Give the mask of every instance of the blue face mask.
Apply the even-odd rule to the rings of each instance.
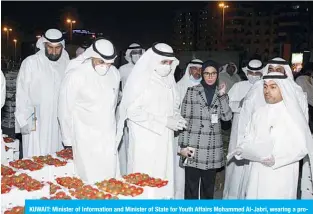
[[[200,79],[195,79],[191,74],[189,78],[191,82],[196,83],[200,83],[202,79],[202,77],[198,78]]]

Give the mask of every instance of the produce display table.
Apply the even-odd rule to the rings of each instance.
[[[156,178],[152,178],[145,174],[137,173],[114,179],[106,179],[94,184],[90,184],[83,181],[75,174],[74,166],[70,149],[66,149],[56,153],[56,154],[12,161],[7,165],[1,165],[1,208],[2,214],[14,208],[14,213],[23,213],[23,209],[26,199],[40,199],[44,200],[63,199],[169,199],[169,187],[166,181]]]

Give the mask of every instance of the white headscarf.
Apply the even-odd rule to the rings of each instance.
[[[93,58],[98,58],[103,60],[104,62],[109,63],[114,63],[116,57],[117,57],[115,49],[112,43],[108,40],[102,38],[98,38],[100,39],[95,40],[92,45],[88,48],[80,55],[76,58],[71,60],[65,72],[67,73],[69,71],[75,68],[83,63],[87,60]],[[112,69],[116,69],[115,66],[110,66],[110,71],[112,67]]]
[[[77,57],[86,51],[85,50],[85,49],[81,47],[78,47],[76,51],[76,57]]]
[[[312,178],[313,168],[313,160],[311,159],[313,154],[313,139],[311,134],[306,116],[303,112],[302,105],[301,107],[302,98],[298,95],[296,86],[297,86],[293,80],[289,78],[284,79],[270,78],[272,76],[283,76],[283,74],[277,72],[273,72],[263,77],[265,81],[274,80],[279,87],[283,98],[284,105],[285,105],[295,124],[297,124],[299,128],[302,132],[302,136],[304,136],[306,141],[307,148],[310,154],[309,155],[311,163],[311,176]]]
[[[138,44],[136,43],[132,43],[126,51],[125,56],[126,61],[130,63],[131,63],[131,57],[130,55],[131,51],[136,50],[142,50],[142,52],[143,54],[145,50]]]
[[[47,43],[47,42],[55,45],[57,44],[61,44],[63,48],[61,57],[60,58],[58,61],[59,62],[63,60],[66,60],[66,62],[69,58],[69,56],[66,50],[65,49],[65,41],[64,41],[62,32],[56,29],[50,29],[46,31],[44,35],[39,38],[36,43],[36,47],[40,49],[41,50],[37,53],[40,54],[45,54],[45,43]]]
[[[202,68],[202,63],[204,62],[199,59],[193,59],[187,66],[186,71],[185,69],[185,73],[183,77],[179,82],[182,81],[189,81],[190,75],[190,71],[189,73],[190,67],[197,67]]]
[[[302,87],[304,92],[308,93],[307,94],[308,103],[312,106],[313,106],[313,81],[312,77],[308,76],[300,76],[296,79],[296,83]],[[311,80],[312,82],[309,81]]]
[[[184,97],[187,91],[188,87],[191,87],[200,83],[195,83],[190,80],[190,67],[197,67],[202,68],[202,63],[204,62],[198,59],[193,59],[187,66],[185,73],[181,80],[177,83],[177,88],[180,95],[180,102],[182,102],[182,100]]]
[[[127,110],[131,105],[149,86],[151,78],[161,61],[166,60],[172,60],[171,69],[171,73],[167,76],[163,78],[166,83],[168,87],[175,87],[175,83],[174,74],[175,70],[179,63],[178,59],[174,57],[173,49],[168,45],[163,43],[159,43],[148,49],[140,58],[135,65],[130,75],[129,76],[124,88],[124,92],[123,97],[120,104],[119,112],[120,116],[117,127],[117,148],[119,144],[123,134],[124,123],[127,118]]]
[[[242,69],[242,70],[245,74],[247,77],[247,73],[248,71],[255,72],[261,72],[263,75],[263,70],[264,72],[263,68],[262,63],[260,60],[254,59],[252,60],[250,60],[247,66],[243,68]]]
[[[275,58],[274,58],[268,61],[267,65],[264,68],[264,74],[267,74],[268,73],[268,69],[270,65],[274,66],[275,67],[279,65],[283,67],[284,67],[286,75],[287,75],[287,77],[293,80],[294,79],[292,71],[290,65],[289,67],[289,63],[285,60],[281,58],[277,57]]]
[[[57,44],[61,43],[63,47],[64,50],[63,51],[65,50],[65,41],[64,41],[62,32],[56,29],[51,29],[47,30],[43,36],[42,36],[37,40],[36,47],[40,49],[40,50],[44,50],[45,46],[44,43],[48,42],[49,43],[53,44]]]
[[[236,64],[232,62],[230,62],[221,67],[220,72],[220,73],[224,73],[228,72],[226,71],[228,66],[229,66],[229,64],[233,65],[235,68],[234,74],[237,74],[238,70]]]

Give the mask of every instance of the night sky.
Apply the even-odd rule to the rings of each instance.
[[[173,25],[173,18],[175,10],[186,9],[197,9],[204,8],[208,2],[169,2],[165,1],[157,2],[144,2],[140,1],[134,2],[123,2],[119,1],[115,2],[91,2],[93,1],[85,2],[48,2],[44,1],[38,2],[2,2],[2,25],[8,24],[19,32],[21,36],[25,38],[30,37],[34,37],[38,34],[42,34],[46,29],[54,27],[65,30],[68,26],[64,24],[67,17],[71,17],[78,21],[74,28],[91,30],[105,33],[104,37],[108,38],[117,46],[127,47],[132,42],[139,42],[145,46],[148,46],[157,41],[168,41],[172,35]]]

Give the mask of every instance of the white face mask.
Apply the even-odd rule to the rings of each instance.
[[[247,77],[250,83],[253,84],[262,78],[260,76],[256,76],[248,75]]]
[[[156,73],[162,77],[164,77],[168,76],[171,72],[171,66],[166,64],[161,64],[155,69],[156,71]]]
[[[202,79],[202,77],[198,78],[200,79],[195,79],[191,74],[190,77],[191,82],[198,83],[200,83]]]
[[[107,74],[107,73],[110,68],[110,67],[111,66],[102,64],[100,65],[96,65],[95,67],[95,71],[101,76],[103,76]]]
[[[138,61],[141,56],[142,55],[136,54],[135,54],[131,56],[131,59],[134,64]]]

